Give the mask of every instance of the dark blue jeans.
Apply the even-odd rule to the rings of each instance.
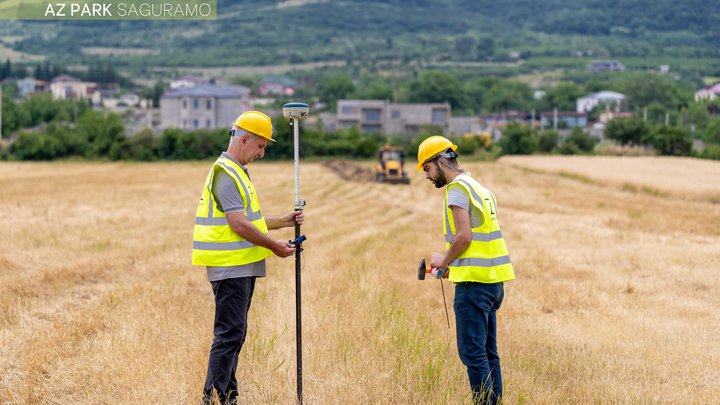
[[[488,284],[476,282],[456,283],[455,290],[454,309],[456,316],[457,341],[459,356],[466,367],[475,404],[495,404],[502,396],[502,381],[500,359],[497,350],[497,331],[496,312],[500,307],[504,297],[503,283]]]
[[[239,353],[245,340],[247,329],[247,317],[254,290],[256,277],[242,277],[211,282],[215,301],[214,336],[209,357],[208,368],[203,397],[206,403],[210,401],[213,389],[217,390],[220,404],[237,402],[238,387],[235,375],[237,367]]]

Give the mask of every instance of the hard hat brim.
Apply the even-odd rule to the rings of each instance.
[[[248,130],[242,128],[234,124],[233,123],[233,127],[235,127],[243,131],[254,135],[272,142],[276,142],[276,140],[271,138],[268,138],[264,136],[260,135]]]

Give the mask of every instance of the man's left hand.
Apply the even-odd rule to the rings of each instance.
[[[295,223],[299,224],[297,225],[302,225],[304,221],[304,213],[303,209],[298,211],[293,211],[287,214],[283,217],[284,221],[286,222],[288,227],[294,226]]]

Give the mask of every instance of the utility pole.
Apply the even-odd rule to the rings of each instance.
[[[556,133],[558,129],[558,111],[556,106],[553,110],[553,129]]]
[[[535,109],[532,109],[531,112],[531,127],[534,131],[535,127]]]

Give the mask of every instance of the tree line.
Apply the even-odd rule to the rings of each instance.
[[[542,87],[539,94],[525,82],[493,76],[469,74],[465,72],[437,71],[426,71],[413,77],[386,79],[371,75],[354,76],[348,73],[329,73],[317,78],[317,86],[297,89],[296,97],[302,99],[319,99],[331,109],[335,109],[337,100],[350,98],[390,100],[396,102],[449,102],[455,116],[464,116],[490,112],[519,111],[551,111],[555,108],[561,111],[575,111],[577,99],[591,93],[607,90],[619,92],[626,96],[622,110],[641,113],[645,107],[657,112],[676,114],[694,103],[694,92],[699,85],[689,81],[681,81],[669,76],[651,73],[621,73],[610,75],[576,75],[551,86]]]
[[[28,64],[13,64],[8,57],[4,64],[0,64],[0,81],[7,79],[22,79],[28,77],[32,77],[38,80],[49,81],[58,76],[64,74],[69,74],[81,80],[98,83],[106,83],[127,84],[131,83],[128,79],[118,73],[112,64],[108,62],[93,62],[89,64],[87,71],[72,71],[65,68],[49,62],[38,63],[34,65]]]
[[[700,150],[692,150],[693,138],[690,132],[682,127],[671,125],[649,125],[640,118],[617,118],[610,121],[604,131],[604,138],[617,145],[631,147],[644,147],[660,155],[677,156],[687,156],[710,159],[720,160],[720,119],[713,121],[709,126],[703,137],[706,146]],[[599,139],[588,134],[580,128],[573,128],[567,136],[562,137],[554,130],[534,130],[527,126],[514,123],[506,127],[501,138],[498,142],[499,154],[525,154],[546,153],[569,154],[584,154],[605,153],[598,147],[610,145],[599,145]]]
[[[225,148],[228,140],[226,130],[210,130],[187,131],[168,128],[158,135],[147,129],[129,137],[125,131],[122,117],[116,114],[92,109],[86,102],[75,100],[53,100],[49,94],[31,96],[23,101],[13,100],[12,91],[4,91],[3,98],[2,134],[6,140],[12,133],[14,140],[1,146],[0,156],[6,159],[51,159],[78,157],[94,159],[170,160],[201,159],[212,157]],[[674,91],[660,92],[643,112],[646,120],[639,114],[631,118],[610,120],[605,130],[605,137],[622,145],[642,145],[654,148],[661,154],[720,159],[720,118],[710,114],[707,107],[718,105],[702,103],[681,104],[679,109],[665,109],[681,100]],[[305,156],[343,156],[361,158],[374,157],[379,146],[388,141],[404,146],[409,155],[413,156],[420,141],[429,135],[443,133],[440,128],[424,128],[413,141],[387,134],[370,134],[361,132],[358,128],[330,132],[308,127],[303,129],[301,150]],[[520,125],[508,125],[497,145],[489,146],[491,155],[545,153],[592,153],[598,141],[579,128],[573,129],[567,137],[561,137],[556,131],[536,130]],[[289,127],[282,119],[275,123],[277,142],[266,154],[269,159],[292,158]],[[561,84],[546,96],[560,103],[573,101],[576,84]],[[471,154],[480,149],[489,147],[474,137],[459,137],[457,141],[464,154]],[[704,141],[706,148],[700,153],[693,152],[691,146],[695,139]],[[373,91],[373,85],[359,90],[349,85],[347,91]],[[483,77],[493,87],[503,82]],[[429,87],[438,86],[441,81],[431,79]],[[320,85],[319,92],[327,91],[326,86]],[[642,91],[634,99],[641,100]],[[418,83],[427,79],[420,77]],[[649,91],[658,92],[657,87]]]
[[[215,157],[228,146],[229,138],[227,129],[186,131],[179,129],[166,129],[157,134],[148,128],[130,136],[126,133],[122,117],[115,113],[90,108],[88,103],[70,100],[52,100],[49,95],[34,95],[22,102],[16,102],[8,95],[3,96],[3,138],[7,139],[9,134],[13,134],[11,141],[0,143],[0,160],[48,160],[72,158],[151,161],[158,160],[195,160]],[[302,128],[301,147],[304,156],[343,156],[357,158],[368,158],[375,155],[379,146],[385,142],[385,137],[378,134],[366,134],[355,128],[333,132],[326,132],[316,128]],[[276,143],[266,150],[266,159],[292,159],[293,150],[289,125],[282,117],[276,117],[274,121]]]

